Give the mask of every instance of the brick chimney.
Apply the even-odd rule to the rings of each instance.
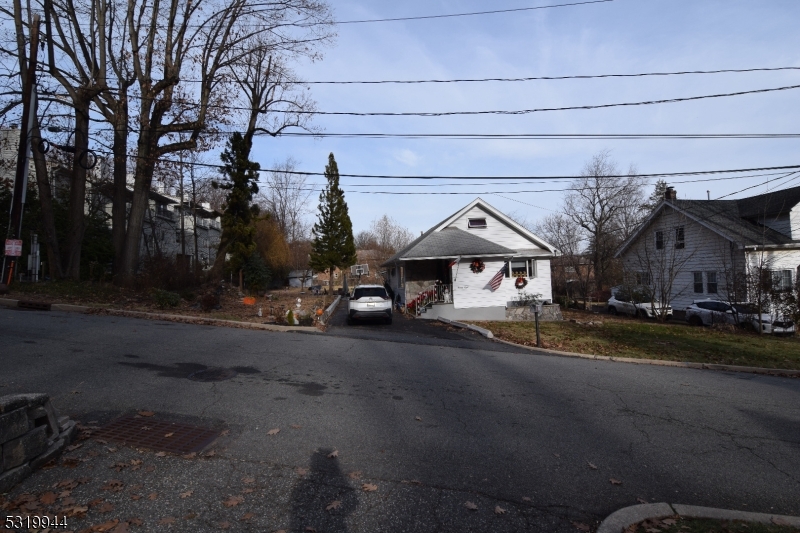
[[[668,186],[665,191],[664,196],[665,200],[676,200],[677,195],[676,191],[673,187],[669,186]]]

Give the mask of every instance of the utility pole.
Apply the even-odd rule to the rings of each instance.
[[[10,221],[7,236],[0,283],[0,293],[7,292],[13,278],[14,272],[21,256],[21,247],[18,242],[21,235],[22,213],[24,206],[27,187],[29,165],[28,160],[30,149],[30,136],[36,120],[35,111],[36,92],[35,91],[40,19],[39,15],[35,15],[32,20],[30,42],[30,53],[28,69],[24,79],[22,100],[23,106],[20,128],[20,136]]]

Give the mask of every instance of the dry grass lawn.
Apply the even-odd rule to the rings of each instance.
[[[749,366],[800,370],[800,340],[796,337],[774,337],[741,330],[725,331],[702,327],[691,327],[680,321],[662,323],[652,320],[644,320],[580,312],[567,311],[563,322],[541,322],[541,334],[544,348],[580,353],[610,356]],[[533,322],[474,322],[492,331],[497,338],[529,346],[536,346],[535,326]]]

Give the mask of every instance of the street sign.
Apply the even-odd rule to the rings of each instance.
[[[6,239],[5,244],[5,255],[8,256],[20,257],[22,254],[22,240],[16,239]]]

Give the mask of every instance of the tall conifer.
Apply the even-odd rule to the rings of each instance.
[[[329,270],[332,287],[333,271],[337,267],[343,270],[356,263],[356,249],[352,229],[352,223],[349,216],[343,190],[339,187],[339,170],[332,152],[325,170],[325,175],[328,182],[326,187],[320,196],[318,219],[313,228],[314,237],[310,257],[310,266],[314,269],[320,271]]]

